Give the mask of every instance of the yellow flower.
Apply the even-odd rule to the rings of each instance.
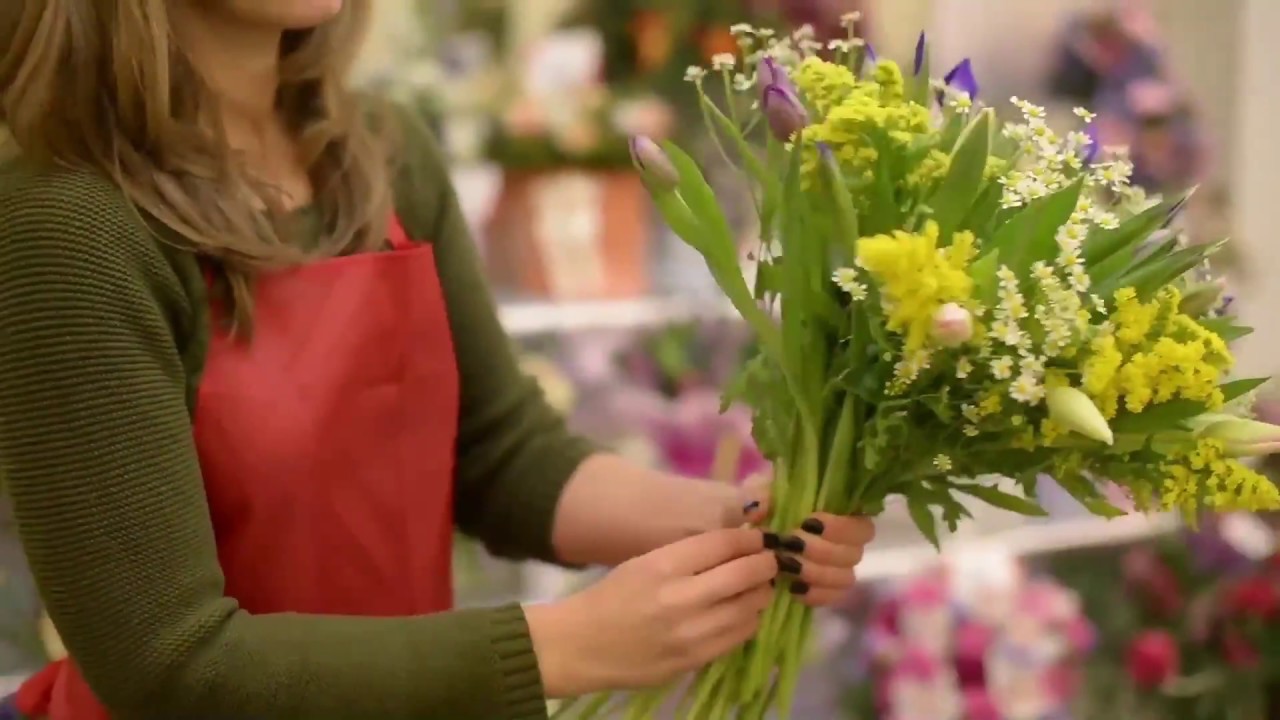
[[[951,246],[938,249],[939,226],[930,220],[920,234],[896,231],[891,235],[882,235],[860,238],[856,250],[857,264],[876,279],[880,288],[887,329],[905,336],[903,356],[911,356],[925,348],[929,342],[934,315],[945,303],[968,304],[974,289],[967,267],[975,255],[975,239],[971,233],[959,232],[954,235]]]
[[[1107,321],[1114,330],[1095,337],[1081,366],[1083,379],[1082,388],[1107,418],[1113,418],[1122,409],[1132,413],[1141,412],[1151,405],[1182,399],[1201,402],[1211,409],[1221,408],[1224,399],[1219,387],[1223,373],[1234,362],[1222,338],[1179,311],[1180,295],[1176,289],[1166,286],[1149,302],[1139,300],[1133,288],[1123,288],[1115,293],[1115,310]]]
[[[1280,489],[1267,478],[1228,456],[1221,440],[1201,438],[1192,449],[1170,454],[1160,468],[1165,477],[1160,487],[1160,501],[1165,510],[1180,510],[1189,515],[1202,508],[1222,512],[1246,511],[1253,512],[1280,509]]]

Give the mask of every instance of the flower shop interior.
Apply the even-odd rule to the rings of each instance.
[[[704,123],[687,69],[726,63],[724,92],[754,72],[738,56],[741,23],[822,46],[851,32],[881,56],[909,60],[923,28],[935,69],[969,59],[982,102],[1003,117],[1024,97],[1055,118],[1083,105],[1094,113],[1098,143],[1127,149],[1134,184],[1153,197],[1196,189],[1175,222],[1195,242],[1231,241],[1211,261],[1225,288],[1218,305],[1255,331],[1232,345],[1240,378],[1280,373],[1280,327],[1269,310],[1280,291],[1264,269],[1280,257],[1268,227],[1280,182],[1280,86],[1273,73],[1280,64],[1280,2],[1273,0],[531,0],[377,0],[373,35],[352,81],[420,108],[447,150],[459,199],[499,300],[501,319],[547,398],[578,430],[619,453],[707,482],[735,483],[769,468],[753,437],[750,411],[720,402],[752,342],[751,333],[722,295],[702,258],[664,224],[633,165],[631,136],[677,140],[702,167],[737,237],[745,274],[761,247],[752,196]],[[1035,489],[1042,516],[1031,517],[981,504],[935,547],[923,539],[907,507],[888,502],[847,601],[819,614],[791,716],[804,720],[1275,720],[1280,715],[1280,517],[1242,512],[1194,517],[1158,512],[1096,517],[1045,473]],[[0,674],[14,683],[63,651],[25,567],[20,541],[6,509],[0,516]],[[597,571],[508,563],[461,538],[454,563],[458,603],[467,606],[553,598],[593,581]],[[1261,384],[1252,397],[1258,418],[1280,423],[1280,391]],[[1250,457],[1265,475],[1280,479],[1280,466]]]

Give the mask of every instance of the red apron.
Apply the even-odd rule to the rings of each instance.
[[[392,251],[335,258],[263,277],[255,288],[255,332],[249,344],[214,331],[200,385],[194,432],[227,592],[250,614],[285,612],[378,616],[418,615],[451,609],[452,489],[459,397],[458,376],[450,328],[431,244],[412,244],[397,219],[389,229]],[[73,662],[61,662],[32,678],[18,695],[18,710],[27,716],[61,720],[108,720]]]

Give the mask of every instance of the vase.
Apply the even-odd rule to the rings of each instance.
[[[634,298],[651,292],[650,248],[651,222],[649,199],[642,182],[635,172],[566,169],[551,171],[506,171],[498,204],[489,227],[485,256],[494,284],[502,292],[524,298],[567,301]]]

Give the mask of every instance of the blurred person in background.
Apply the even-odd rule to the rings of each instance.
[[[663,683],[749,640],[779,570],[799,576],[789,587],[812,605],[832,604],[847,590],[872,526],[861,518],[814,517],[785,538],[752,529],[767,513],[767,490],[688,480],[630,465],[572,437],[515,361],[496,314],[435,143],[412,119],[358,101],[341,85],[373,3],[336,0],[6,0],[0,7],[0,110],[12,136],[0,174],[0,466],[37,584],[70,658],[50,665],[4,703],[0,715],[72,720],[176,718],[521,720],[546,717],[545,698]],[[599,583],[564,600],[537,605],[453,611],[449,561],[455,525],[506,557],[619,566]]]

